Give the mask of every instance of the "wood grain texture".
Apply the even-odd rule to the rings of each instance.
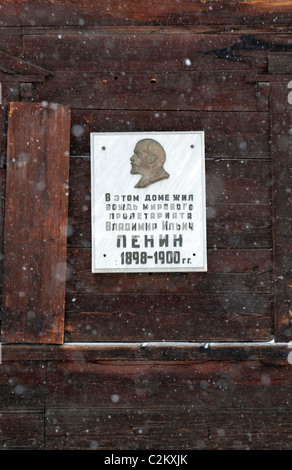
[[[72,109],[71,148],[71,155],[80,156],[90,155],[90,132],[111,132],[114,128],[116,132],[159,131],[170,131],[174,129],[179,131],[198,130],[205,130],[205,152],[207,158],[258,159],[270,159],[270,118],[268,112],[219,112],[187,111],[183,110],[177,111],[162,111],[158,109],[153,111],[129,110],[92,110]]]
[[[29,412],[22,411],[20,408],[16,411],[8,412],[6,410],[0,411],[0,426],[1,430],[0,441],[0,446],[1,450],[44,450],[44,425],[43,412],[34,410]]]
[[[275,283],[274,287],[275,299],[275,335],[278,340],[291,340],[292,335],[291,322],[292,317],[291,306],[291,271],[292,267],[289,254],[291,250],[291,229],[292,225],[291,210],[291,147],[292,143],[291,138],[292,113],[288,101],[288,83],[283,82],[278,84],[273,84],[271,91],[271,148],[273,175],[273,236],[274,258],[274,269]]]
[[[196,342],[140,342],[131,343],[127,342],[115,342],[65,343],[61,345],[27,344],[2,344],[2,360],[6,365],[23,362],[26,371],[26,362],[41,361],[41,365],[45,367],[48,360],[52,366],[57,362],[88,363],[118,364],[119,362],[126,363],[145,363],[149,361],[162,363],[167,362],[191,362],[202,363],[211,361],[215,362],[219,361],[235,363],[254,362],[258,367],[261,363],[262,368],[268,368],[272,363],[274,367],[281,366],[287,366],[289,350],[287,343],[265,342]],[[11,372],[18,370],[11,367]]]
[[[110,343],[96,344],[44,345],[3,345],[2,358],[0,421],[1,432],[0,443],[2,449],[92,450],[177,449],[187,450],[198,449],[255,449],[292,449],[289,435],[291,410],[291,382],[290,365],[287,360],[288,345],[244,343],[228,344],[156,343],[116,344]],[[8,409],[4,403],[8,397]]]
[[[252,361],[239,364],[233,364],[228,361],[184,363],[178,362],[158,363],[152,362],[141,364],[122,362],[114,364],[82,363],[84,367],[80,368],[81,363],[49,363],[47,377],[47,409],[88,409],[92,408],[101,409],[135,409],[144,408],[160,410],[164,408],[180,410],[181,406],[204,410],[214,405],[214,399],[217,407],[223,408],[234,407],[242,409],[252,406],[261,408],[265,402],[268,408],[285,407],[292,396],[290,386],[292,381],[287,376],[290,365],[265,367]]]
[[[192,406],[187,408],[181,403],[181,409],[168,409],[151,410],[142,408],[126,410],[115,409],[111,408],[105,409],[47,410],[47,424],[46,446],[48,450],[114,450],[118,449],[124,451],[122,455],[128,455],[129,451],[151,449],[151,455],[156,450],[173,452],[174,447],[177,451],[220,450],[291,450],[291,444],[289,436],[289,430],[291,426],[291,408],[285,407],[278,407],[274,409],[259,408],[252,409],[248,407],[240,410],[236,406],[225,408],[198,410]]]
[[[115,296],[107,294],[83,294],[66,296],[66,312],[65,321],[66,339],[71,342],[86,341],[208,341],[270,341],[272,337],[273,296],[268,294],[207,294],[199,293],[177,294],[117,294]]]
[[[224,30],[196,25],[195,26],[167,27],[116,27],[84,28],[82,35],[73,28],[24,29],[23,36],[23,57],[28,61],[53,71],[59,70],[62,61],[62,70],[75,70],[91,72],[112,71],[118,75],[122,72],[153,71],[188,71],[243,70],[255,72],[267,72],[267,56],[272,50],[277,54],[290,51],[286,33],[277,34],[271,29],[268,34],[264,29],[245,30],[228,29]]]
[[[270,52],[268,56],[268,70],[270,74],[280,74],[285,75],[292,74],[292,56],[291,51],[286,51],[281,54],[277,54],[273,52]]]
[[[162,110],[225,111],[258,111],[258,103],[255,84],[246,82],[245,73],[241,72],[222,72],[218,71],[206,72],[183,71],[175,72],[156,72],[152,70],[145,72],[124,72],[116,79],[117,75],[107,71],[101,72],[91,72],[71,71],[55,71],[53,77],[47,80],[45,84],[35,85],[34,90],[34,99],[40,102],[53,100],[62,104],[71,104],[73,108],[86,109],[120,110],[118,109]]]
[[[44,363],[40,362],[30,363],[32,362],[23,363],[19,361],[12,363],[7,363],[4,357],[3,363],[1,365],[0,388],[1,392],[0,401],[0,414],[2,410],[13,412],[15,410],[26,412],[30,412],[35,411],[39,413],[44,409],[45,386],[46,368]]]
[[[68,108],[54,105],[43,106],[31,103],[12,103],[9,116],[5,221],[5,265],[4,270],[5,288],[4,311],[2,329],[2,340],[8,342],[62,342],[63,338],[66,244],[67,224],[70,115]]]
[[[212,0],[208,1],[194,0],[184,0],[183,4],[171,0],[166,3],[162,1],[142,5],[135,0],[131,0],[121,5],[118,0],[111,1],[110,6],[107,0],[102,0],[97,3],[86,0],[82,0],[77,3],[72,0],[58,0],[53,3],[49,0],[33,2],[34,7],[33,11],[29,8],[30,0],[5,0],[2,6],[2,17],[0,21],[0,26],[31,26],[32,22],[40,26],[59,26],[64,24],[64,17],[67,25],[81,26],[86,25],[163,25],[170,24],[174,25],[199,24],[257,24],[266,23],[289,24],[291,17],[291,5],[289,0],[275,0],[272,4],[267,0],[253,0],[246,2],[238,0]]]
[[[44,409],[46,368],[43,362],[30,363],[32,362],[23,363],[21,360],[13,363],[1,363],[0,386],[0,446],[1,450],[15,450],[44,449],[44,420],[43,415]]]
[[[256,362],[233,363],[216,361],[205,363],[153,363],[141,364],[120,362],[114,365],[102,364],[77,363],[48,364],[48,389],[46,443],[48,449],[73,449],[79,447],[86,449],[173,449],[256,449],[291,448],[289,437],[284,435],[290,425],[288,417],[291,413],[290,394],[287,390],[290,381],[286,381],[289,366],[274,366],[266,367]],[[277,432],[277,438],[271,434],[273,425]]]

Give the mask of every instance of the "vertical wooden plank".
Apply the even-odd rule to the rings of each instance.
[[[5,220],[4,233],[4,301],[2,331],[2,342],[43,343],[54,343],[59,344],[63,342],[65,290],[69,164],[70,108],[62,105],[27,103],[10,103],[8,122],[7,167]]]
[[[288,101],[288,97],[287,80],[283,79],[283,82],[271,84],[271,151],[273,178],[273,238],[274,260],[274,281],[275,337],[276,341],[289,341],[292,337],[292,330],[291,326],[292,314],[291,296],[292,292],[292,260],[291,256],[292,234],[292,214],[291,210],[292,196],[292,182],[291,178],[292,162],[292,138],[291,134],[292,124],[292,113]]]
[[[7,107],[3,104],[2,100],[3,96],[3,85],[4,84],[0,83],[0,94],[1,92],[0,101],[0,290],[1,308],[3,303],[3,260],[4,238],[4,215],[5,193],[5,161],[7,142],[7,131],[6,127],[7,119]],[[2,315],[0,315],[0,327],[1,325]]]

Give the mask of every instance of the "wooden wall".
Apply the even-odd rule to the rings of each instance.
[[[289,361],[291,277],[291,103],[292,57],[291,34],[292,7],[290,1],[199,1],[138,2],[49,0],[43,1],[4,1],[0,11],[0,64],[1,102],[0,126],[1,162],[2,283],[3,315],[1,328],[0,403],[0,449],[171,449],[291,449],[292,410],[291,365]],[[126,274],[91,274],[90,132],[153,131],[204,130],[206,156],[208,273]],[[71,121],[69,170],[66,195],[61,195],[54,208],[63,225],[68,208],[67,247],[52,229],[61,222],[51,214],[49,223],[42,217],[40,229],[29,244],[32,217],[21,208],[29,196],[33,212],[35,195],[28,196],[29,179],[20,195],[11,164],[12,149],[27,141],[24,129],[16,134],[20,121],[11,122],[11,102],[28,113],[25,122],[38,122],[31,110],[55,107],[69,111],[62,121]],[[23,250],[28,258],[39,256],[39,242],[47,254],[44,238],[51,229],[57,251],[58,261],[66,270],[66,278],[52,284],[49,292],[40,281],[50,281],[52,257],[48,255],[44,266],[38,257],[39,276],[23,285]],[[56,135],[65,132],[64,128],[48,132],[47,141],[54,142],[44,161],[59,178],[67,164],[62,159]],[[34,321],[27,322],[28,307],[20,307],[19,293],[33,301]],[[32,165],[28,174],[35,185],[38,166]],[[51,318],[56,320],[43,332]],[[37,126],[23,126],[29,132]]]

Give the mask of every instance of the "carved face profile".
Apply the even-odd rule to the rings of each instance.
[[[170,175],[164,170],[163,165],[166,159],[166,154],[164,148],[156,140],[148,138],[138,141],[135,147],[134,153],[130,160],[131,162],[131,174],[140,174],[142,176],[134,188],[144,188],[158,181],[169,178]]]

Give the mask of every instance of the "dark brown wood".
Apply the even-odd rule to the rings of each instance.
[[[291,449],[289,433],[291,410],[291,376],[287,345],[246,343],[224,344],[216,343],[206,344],[176,343],[96,344],[90,345],[3,345],[2,357],[4,361],[0,384],[4,403],[8,390],[15,392],[10,395],[9,409],[1,409],[0,416],[1,432],[0,441],[3,449],[39,449],[62,450],[86,449],[91,450],[168,449]]]
[[[292,74],[292,53],[291,51],[289,52],[285,52],[281,54],[273,53],[275,52],[270,52],[268,56],[268,70],[270,74],[278,74],[285,75]]]
[[[0,444],[1,450],[40,450],[44,449],[44,427],[43,412],[39,411],[35,411],[26,412],[19,409],[18,411],[8,412],[6,410],[0,411],[0,426],[1,430],[0,439]]]
[[[63,341],[64,305],[66,254],[68,194],[69,148],[70,113],[68,107],[28,103],[12,103],[9,112],[6,195],[5,214],[5,261],[4,276],[5,288],[4,311],[2,327],[2,342],[18,342],[59,343]]]
[[[53,409],[47,411],[47,432],[46,447],[50,450],[103,450],[107,451],[106,455],[110,456],[110,450],[121,450],[124,457],[134,450],[147,450],[145,461],[148,455],[156,456],[159,461],[159,452],[168,451],[173,457],[173,449],[180,451],[178,455],[187,456],[185,461],[190,462],[192,454],[188,455],[187,450],[214,450],[291,450],[291,445],[289,437],[289,430],[291,426],[291,408],[285,407],[252,409],[248,407],[239,410],[234,401],[233,397],[232,406],[224,408],[197,410],[192,405],[186,409],[182,403],[180,409],[161,408],[157,410],[142,409],[93,409],[57,410]],[[154,462],[156,457],[152,457],[150,461]],[[177,401],[181,403],[181,395]]]
[[[0,148],[5,150],[7,146],[7,117],[6,108],[3,103],[0,109]],[[4,96],[6,92],[6,90],[3,86],[1,82],[0,81],[1,95],[2,93],[1,100],[4,101]],[[4,162],[3,157],[5,157],[5,152],[2,151],[2,162],[1,166],[3,169]]]
[[[9,449],[21,450],[34,449],[44,449],[44,421],[43,417],[45,393],[45,383],[46,369],[44,363],[38,362],[32,363],[30,362],[24,363],[20,360],[16,362],[8,364],[2,360],[0,365],[1,369],[0,380],[0,447],[2,450]]]
[[[226,30],[197,26],[165,27],[114,27],[86,28],[81,36],[74,28],[47,29],[39,30],[32,29],[24,30],[23,40],[24,58],[30,62],[35,63],[49,70],[59,70],[62,61],[62,70],[71,70],[74,65],[74,70],[96,72],[102,70],[114,72],[116,77],[120,77],[121,72],[156,70],[154,71],[230,70],[239,70],[266,72],[267,62],[267,54],[270,50],[281,51],[287,47],[287,36],[275,33],[270,29],[268,34],[261,30],[246,31]]]
[[[236,248],[270,248],[272,245],[271,228],[271,209],[268,205],[262,204],[246,204],[242,203],[226,204],[218,204],[211,202],[208,203],[207,214],[208,246],[211,248],[225,248],[229,249]]]
[[[4,238],[4,218],[5,196],[5,163],[6,157],[4,153],[0,156],[0,254],[0,291],[1,307],[3,304],[3,260]],[[6,149],[7,143],[7,110],[4,105],[5,99],[3,96],[3,92],[6,93],[6,89],[1,82],[0,84],[2,95],[2,104],[0,108],[0,149]],[[0,315],[0,325],[2,319]]]
[[[83,294],[66,296],[65,340],[72,342],[85,341],[219,341],[270,341],[272,337],[273,296],[268,294],[230,294],[222,293],[206,295],[200,292],[184,294],[142,294],[138,292],[134,294],[122,294],[118,293],[114,296],[110,294]]]
[[[13,412],[15,410],[29,412],[35,411],[42,412],[44,407],[46,369],[43,363],[39,362],[35,363],[28,362],[26,363],[20,362],[7,364],[6,359],[2,357],[0,381],[1,396],[0,397],[0,415],[2,411],[9,411]]]
[[[8,110],[9,102],[14,101],[19,99],[19,82],[13,78],[11,77],[17,77],[14,75],[15,76],[5,74],[1,74],[0,77],[1,86],[2,90],[2,106],[1,108],[5,115],[5,116],[8,115]],[[7,146],[3,147],[5,151],[4,153],[6,153],[6,147]],[[5,134],[5,138],[6,140],[6,136]],[[6,130],[7,132],[7,127]]]
[[[238,0],[213,1],[185,0],[183,6],[174,0],[168,0],[167,5],[163,2],[146,3],[138,8],[136,0],[131,0],[121,5],[119,1],[115,0],[111,2],[110,9],[107,0],[102,0],[97,3],[86,0],[82,0],[77,4],[69,0],[62,0],[53,3],[49,0],[41,1],[34,1],[34,10],[28,9],[26,0],[14,0],[4,3],[2,10],[3,18],[0,22],[0,26],[31,26],[33,22],[39,26],[59,26],[64,24],[77,26],[90,25],[160,25],[168,24],[177,25],[200,24],[220,24],[224,25],[237,24],[256,25],[269,23],[278,25],[291,23],[291,5],[289,0],[274,0],[272,4],[269,0],[252,0],[245,2]]]
[[[178,363],[149,363],[142,364],[121,362],[114,364],[91,364],[79,363],[57,363],[49,365],[48,372],[47,431],[47,448],[67,448],[79,446],[86,448],[97,446],[101,449],[116,448],[122,449],[169,448],[184,449],[215,448],[236,449],[277,448],[281,445],[290,449],[289,438],[285,437],[287,430],[287,418],[291,410],[287,393],[289,365],[264,367],[260,363],[248,362],[237,364],[229,362]],[[271,431],[271,419],[279,434],[276,440]]]
[[[34,75],[39,75],[43,77],[43,78],[50,75],[50,72],[29,62],[23,60],[6,53],[0,51],[0,69],[2,73],[11,74]]]
[[[275,285],[274,289],[275,297],[275,335],[278,340],[290,341],[292,337],[291,321],[292,317],[291,304],[291,274],[292,266],[290,257],[291,245],[291,229],[292,225],[291,210],[291,191],[292,187],[291,182],[291,146],[292,142],[291,137],[292,112],[288,103],[288,96],[289,90],[287,87],[288,83],[284,81],[282,83],[276,84],[272,84],[271,91],[271,150],[273,173],[273,230],[274,252],[274,267]]]
[[[15,56],[16,56],[21,53],[22,49],[22,45],[21,28],[15,27],[16,28],[11,27],[11,28],[4,27],[4,28],[0,27],[0,39],[1,43],[0,47],[1,51],[2,52]]]
[[[71,150],[71,155],[82,156],[90,154],[90,132],[111,132],[113,128],[117,132],[142,131],[170,131],[174,129],[179,131],[190,130],[205,130],[205,150],[207,158],[266,159],[270,159],[270,147],[269,143],[270,133],[270,120],[269,113],[239,112],[221,112],[165,111],[135,111],[126,110],[118,111],[90,110],[72,109]]]
[[[154,409],[158,410],[169,409],[191,408],[203,411],[214,406],[214,400],[218,408],[236,408],[245,409],[251,406],[255,408],[270,408],[283,407],[287,409],[287,402],[292,396],[290,389],[292,378],[287,376],[290,364],[273,366],[264,368],[260,363],[246,361],[239,366],[228,361],[190,362],[157,362],[139,363],[141,364],[122,362],[111,364],[84,363],[80,369],[81,362],[68,362],[49,364],[47,375],[47,409],[120,409]]]
[[[16,363],[23,363],[25,373],[27,373],[26,363],[32,361],[41,361],[41,367],[45,368],[47,361],[51,361],[51,368],[55,362],[86,362],[110,364],[131,362],[136,363],[151,361],[157,362],[174,361],[202,363],[206,361],[222,361],[241,364],[247,361],[254,361],[258,367],[260,363],[263,368],[268,368],[272,363],[275,367],[288,365],[288,356],[291,350],[286,343],[264,342],[236,342],[230,343],[222,342],[145,342],[141,341],[132,343],[124,342],[111,343],[113,342],[65,343],[61,345],[47,345],[31,344],[27,345],[13,344],[2,344],[2,364]],[[18,370],[11,368],[12,373]]]
[[[59,103],[66,104],[74,102],[74,108],[93,109],[120,109],[163,110],[242,111],[257,111],[258,107],[254,83],[246,83],[245,74],[241,72],[189,72],[185,71],[179,72],[158,72],[153,71],[142,72],[124,72],[116,80],[116,74],[109,72],[56,71],[53,78],[42,85],[35,85],[34,99],[40,102],[45,100],[49,101],[53,99]]]

